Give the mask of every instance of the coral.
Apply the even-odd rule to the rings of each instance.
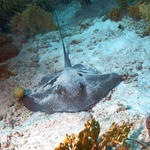
[[[72,134],[70,135],[66,135],[66,137],[63,143],[61,143],[53,150],[105,150],[115,148],[115,150],[129,150],[130,146],[131,145],[127,143],[127,139],[128,140],[135,142],[143,147],[147,148],[147,150],[150,150],[150,148],[144,143],[134,139],[130,139],[129,140],[128,135],[133,124],[131,123],[123,123],[120,126],[115,123],[113,123],[111,128],[105,133],[102,136],[100,140],[98,140],[98,138],[100,131],[100,127],[98,122],[93,119],[91,120],[86,122],[85,125],[84,129],[77,135]],[[148,126],[150,122],[148,120]]]
[[[3,64],[5,65],[0,65],[0,80],[7,79],[11,76],[16,76],[17,74],[10,71],[9,67],[7,66],[9,65]]]
[[[64,141],[64,143],[60,143],[59,146],[54,149],[55,150],[96,150],[100,149],[103,150],[107,149],[107,146],[115,147],[116,149],[121,150],[127,150],[129,147],[129,145],[124,141],[127,140],[128,134],[132,125],[133,124],[125,123],[124,123],[120,126],[116,125],[118,124],[113,123],[111,129],[110,127],[109,131],[102,135],[101,141],[99,142],[98,143],[98,138],[100,131],[100,127],[98,122],[93,119],[91,120],[86,122],[84,130],[81,131],[77,136],[73,134],[71,136],[67,135]]]
[[[39,7],[34,5],[28,5],[27,10],[26,8],[23,12],[16,15],[12,18],[11,23],[11,31],[16,34],[19,35],[23,35],[27,38],[28,37],[34,36],[36,34],[40,33],[44,33],[51,30],[56,30],[57,28],[57,26],[53,23],[51,14],[45,11]]]
[[[100,142],[99,146],[102,148],[107,148],[107,146],[111,146],[116,148],[114,149],[121,150],[128,150],[130,146],[126,143],[127,138],[128,140],[128,135],[130,131],[132,124],[128,123],[124,123],[120,126],[115,123],[113,123],[111,128],[105,133],[102,136],[102,142]]]
[[[148,22],[150,22],[150,1],[148,0],[142,0],[138,3],[139,13],[141,17],[142,18],[146,20]],[[147,28],[147,33],[150,34],[150,25],[148,25]]]
[[[122,10],[119,8],[112,8],[109,13],[108,15],[108,19],[109,18],[114,21],[118,21],[122,18],[123,14]]]
[[[141,17],[147,21],[150,21],[150,2],[145,2],[141,3],[140,1],[139,7],[139,11],[141,15]]]
[[[131,17],[136,20],[137,20],[141,19],[141,15],[139,11],[139,6],[137,3],[136,5],[130,6],[128,8],[128,12],[130,16]]]
[[[120,9],[122,10],[126,10],[128,8],[128,4],[127,0],[117,0],[117,2],[119,6]]]
[[[72,134],[71,136],[67,135],[66,136],[65,141],[64,139],[64,143],[60,143],[59,146],[54,149],[55,150],[71,150],[69,149],[74,150],[94,150],[97,145],[97,140],[99,135],[100,129],[99,123],[93,119],[91,120],[86,122],[85,125],[84,130],[81,131],[78,135],[79,136]]]
[[[128,5],[129,7],[127,0],[117,0],[117,2],[119,6],[119,8],[111,8],[111,9],[108,14],[108,18],[109,18],[114,21],[118,21],[122,19],[122,18],[125,14],[127,11]]]
[[[147,27],[147,32],[149,36],[150,33],[150,23]]]
[[[13,94],[14,98],[17,98],[15,99],[20,100],[25,94],[25,89],[21,87],[18,87],[14,89]]]
[[[11,43],[13,42],[12,38],[8,37],[4,35],[1,35],[0,33],[0,62],[2,62],[9,59],[10,58],[17,56],[19,53],[19,49],[13,44]]]
[[[10,18],[16,14],[16,13],[20,12],[25,9],[27,3],[31,1],[29,0],[0,0],[0,21],[1,19],[0,23],[0,27],[3,29],[7,28],[6,25],[8,21],[9,23]]]
[[[150,1],[148,0],[140,0],[139,3],[141,4],[145,2],[146,2],[146,3]]]
[[[148,118],[146,120],[146,126],[148,130],[149,136],[150,139],[150,116],[148,116]]]
[[[138,2],[133,5],[129,5],[127,1],[125,0],[117,0],[118,4],[119,4],[119,8],[112,8],[109,13],[108,15],[108,19],[109,18],[112,20],[117,21],[122,18],[123,15],[127,13],[129,13],[130,17],[131,17],[136,20],[138,20],[142,18],[149,22],[150,22],[150,1],[148,0],[141,0]]]

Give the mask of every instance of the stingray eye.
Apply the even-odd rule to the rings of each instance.
[[[82,74],[78,72],[79,77],[80,76],[84,76]]]
[[[66,89],[62,86],[59,85],[57,88],[56,93],[59,95],[66,95]]]

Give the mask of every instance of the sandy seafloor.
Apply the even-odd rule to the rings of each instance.
[[[80,63],[88,67],[92,67],[102,74],[115,72],[119,74],[128,74],[128,79],[120,83],[111,93],[96,104],[89,112],[63,113],[47,114],[38,112],[34,113],[29,111],[22,105],[17,102],[12,96],[12,92],[15,87],[24,87],[24,88],[33,90],[38,88],[38,83],[43,76],[54,71],[62,70],[63,66],[63,52],[58,31],[54,31],[44,34],[35,36],[35,38],[29,39],[27,43],[23,45],[20,54],[16,57],[6,62],[10,67],[13,72],[18,72],[17,76],[11,78],[0,82],[0,113],[3,118],[0,122],[0,150],[51,150],[61,142],[62,142],[66,134],[76,133],[76,134],[84,128],[84,123],[91,118],[95,118],[100,123],[101,129],[100,135],[104,133],[110,127],[113,122],[120,124],[124,121],[127,122],[133,122],[134,124],[130,133],[130,137],[147,142],[149,141],[148,134],[145,124],[145,120],[150,114],[150,36],[144,36],[146,31],[146,24],[143,19],[137,22],[127,16],[118,22],[107,20],[103,22],[101,18],[86,19],[86,20],[75,26],[68,26],[63,28],[63,32],[65,44],[69,52],[72,65]],[[141,148],[137,145],[132,143],[132,149],[137,150]],[[124,29],[120,29],[117,27],[121,24]]]

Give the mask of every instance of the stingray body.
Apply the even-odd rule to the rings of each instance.
[[[122,81],[122,76],[119,75],[115,73],[101,75],[92,69],[87,68],[81,64],[78,64],[74,66],[72,66],[69,58],[67,53],[66,52],[63,40],[61,35],[61,38],[63,46],[63,47],[65,66],[63,70],[49,75],[44,76],[39,83],[39,89],[34,93],[30,95],[24,96],[22,100],[23,103],[29,110],[34,111],[38,111],[50,113],[61,112],[73,112],[86,111],[98,102],[103,98],[107,96],[108,93]],[[61,34],[61,29],[60,31],[60,36]]]
[[[60,112],[75,112],[88,110],[90,108],[100,100],[106,96],[110,91],[111,90],[121,82],[121,77],[118,75],[114,73],[110,74],[100,75],[95,73],[90,70],[88,70],[81,65],[76,65],[73,67],[69,67],[60,72],[45,76],[41,81],[39,84],[40,87],[38,91],[29,96],[25,96],[22,100],[24,104],[29,110],[34,111],[39,111],[51,113]]]

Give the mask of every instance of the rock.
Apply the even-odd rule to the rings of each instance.
[[[7,64],[3,64],[5,65],[0,65],[0,80],[7,79],[11,76],[15,76],[18,74],[11,72],[11,71],[8,66]],[[0,54],[0,56],[1,56],[1,55]]]
[[[12,43],[13,41],[11,37],[3,36],[5,35],[0,35],[0,62],[2,62],[8,60],[10,58],[17,56],[19,53],[19,49]]]

